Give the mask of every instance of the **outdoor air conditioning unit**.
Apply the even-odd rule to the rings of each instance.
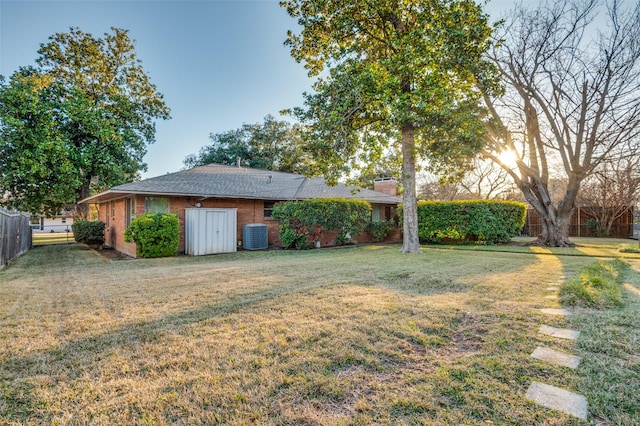
[[[268,230],[267,225],[263,224],[248,224],[243,226],[243,248],[247,250],[251,250],[268,249]]]

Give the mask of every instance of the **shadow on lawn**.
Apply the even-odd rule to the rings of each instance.
[[[294,284],[286,284],[282,286],[268,288],[260,291],[233,296],[220,303],[202,306],[198,308],[169,315],[150,321],[145,321],[122,327],[115,330],[69,342],[63,342],[59,347],[22,356],[8,357],[0,366],[0,390],[4,398],[0,402],[0,421],[24,421],[46,406],[45,402],[35,400],[33,379],[44,376],[51,377],[47,382],[55,383],[61,380],[71,381],[91,371],[103,361],[103,354],[120,347],[128,347],[159,342],[165,333],[177,331],[182,327],[224,316],[255,305],[284,296],[322,286],[314,285],[301,286]]]
[[[353,285],[366,287],[373,286],[383,288],[388,291],[413,295],[431,296],[463,293],[474,287],[473,283],[466,283],[452,279],[431,278],[428,270],[420,273],[393,272],[383,275],[381,281],[372,281],[365,279],[350,279],[339,282],[323,281],[319,279],[302,283],[295,280],[276,286],[271,286],[254,292],[231,295],[220,303],[203,305],[197,308],[168,315],[149,321],[144,321],[121,327],[115,330],[80,339],[76,341],[64,342],[57,348],[24,356],[19,356],[7,359],[1,369],[3,379],[18,377],[26,372],[33,375],[47,374],[46,367],[49,362],[57,362],[69,359],[70,370],[75,369],[73,359],[81,360],[83,353],[98,353],[112,348],[117,345],[129,345],[141,343],[157,342],[159,337],[164,333],[214,318],[219,318],[259,304],[280,298],[291,298],[309,291],[316,291],[336,287]]]
[[[232,295],[218,303],[208,304],[148,321],[142,321],[98,334],[63,343],[58,347],[25,355],[19,355],[6,359],[0,367],[0,383],[4,398],[0,405],[6,420],[23,420],[46,410],[44,402],[35,400],[33,387],[38,377],[49,376],[47,383],[55,383],[60,380],[72,381],[96,370],[108,354],[116,349],[161,342],[165,333],[178,332],[182,328],[215,318],[219,318],[267,302],[281,298],[294,299],[299,295],[344,286],[378,287],[390,292],[419,296],[452,295],[469,291],[475,286],[474,282],[455,279],[455,272],[436,276],[430,266],[432,259],[411,257],[404,255],[393,257],[399,264],[394,266],[366,264],[362,259],[366,259],[366,253],[360,253],[353,261],[354,265],[340,265],[350,276],[341,280],[324,280],[321,275],[306,281],[289,277],[281,284],[242,294]],[[459,326],[469,330],[467,334],[454,334],[452,340],[464,351],[477,351],[481,342],[477,338],[480,331],[486,332],[479,316],[467,313],[468,317],[462,318]],[[530,267],[538,263],[533,255],[502,266],[498,273],[509,273],[525,266]],[[488,275],[497,273],[491,265],[505,263],[503,259],[490,262],[486,270],[478,272],[474,279],[483,280]],[[77,253],[78,247],[68,251]],[[456,265],[450,265],[451,270],[455,271]],[[298,259],[302,266],[305,260]]]

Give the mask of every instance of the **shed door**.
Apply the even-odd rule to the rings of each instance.
[[[187,209],[185,216],[186,220],[185,227],[185,250],[187,254],[196,255],[201,255],[232,252],[236,252],[236,209]]]

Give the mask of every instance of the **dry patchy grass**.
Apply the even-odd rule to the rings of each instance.
[[[575,247],[545,247],[534,245],[527,245],[536,239],[528,237],[517,237],[510,244],[504,245],[474,245],[446,246],[432,245],[431,248],[437,248],[449,250],[465,250],[491,252],[499,252],[536,254],[558,256],[584,256],[606,258],[617,257],[640,260],[640,253],[634,250],[628,251],[629,247],[637,245],[635,241],[630,239],[608,238],[571,237],[571,241],[575,243]]]
[[[566,415],[541,408],[523,398],[531,379],[564,387],[576,388],[578,373],[543,363],[528,356],[536,346],[545,344],[570,351],[574,345],[536,334],[543,318],[536,308],[558,304],[545,298],[546,288],[590,262],[590,258],[459,250],[426,249],[423,255],[402,255],[395,246],[374,246],[341,250],[245,252],[229,255],[141,260],[110,261],[81,245],[42,247],[30,251],[0,273],[0,423],[5,424],[399,424],[582,424]],[[548,325],[567,326],[563,318],[544,319]]]
[[[33,233],[32,236],[33,245],[38,246],[56,244],[75,244],[74,234],[71,232],[59,233]]]

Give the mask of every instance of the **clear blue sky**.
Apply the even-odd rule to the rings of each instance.
[[[302,105],[302,92],[311,90],[311,81],[302,65],[295,62],[283,44],[288,29],[293,29],[296,24],[274,0],[198,0],[194,1],[162,0],[62,1],[0,0],[0,74],[7,78],[20,67],[34,64],[40,44],[45,43],[50,35],[77,27],[98,37],[116,27],[129,30],[131,38],[136,39],[136,50],[150,79],[165,96],[165,101],[172,111],[172,120],[158,122],[155,144],[149,146],[145,160],[149,167],[142,177],[151,177],[181,169],[183,159],[209,143],[209,134],[238,128],[244,123],[260,123],[267,114],[277,116],[281,109]],[[496,14],[515,3],[510,0],[491,0],[489,11]]]

